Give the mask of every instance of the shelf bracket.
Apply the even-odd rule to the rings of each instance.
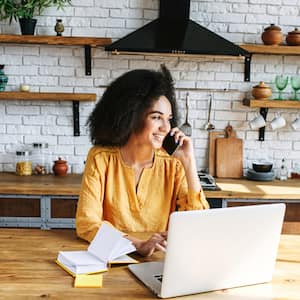
[[[73,101],[73,124],[74,132],[74,136],[80,136],[80,132],[79,115],[79,101]]]
[[[245,62],[244,77],[244,81],[250,81],[250,77],[251,65],[252,54],[248,54],[250,55],[245,56]]]
[[[83,46],[85,47],[85,74],[87,75],[91,75],[91,47],[92,46],[88,45]]]
[[[265,126],[260,128],[259,129],[259,141],[264,141],[265,137]],[[260,113],[264,119],[266,121],[268,110],[268,108],[260,108]]]

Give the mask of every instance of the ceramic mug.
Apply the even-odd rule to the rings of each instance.
[[[249,122],[250,128],[252,129],[256,129],[266,126],[266,122],[262,115],[258,114],[260,115],[257,115],[254,119]]]
[[[299,130],[300,128],[300,117],[298,117],[291,123],[291,127],[295,130]]]
[[[286,121],[283,117],[278,114],[277,114],[273,120],[272,120],[270,124],[272,129],[273,130],[274,130],[284,127],[286,125]]]

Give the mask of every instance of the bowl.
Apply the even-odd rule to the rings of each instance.
[[[259,172],[270,172],[272,170],[273,164],[274,163],[268,162],[253,162],[252,165],[254,171]]]

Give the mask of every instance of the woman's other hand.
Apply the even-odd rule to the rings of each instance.
[[[160,233],[156,233],[151,236],[148,240],[140,240],[130,237],[126,237],[131,240],[133,244],[136,248],[136,251],[143,256],[151,256],[156,250],[165,252],[166,251],[167,241],[167,234],[166,232],[162,232]]]

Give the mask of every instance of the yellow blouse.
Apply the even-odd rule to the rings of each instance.
[[[160,150],[155,151],[154,161],[152,167],[143,169],[137,188],[135,185],[135,177],[134,170],[123,162],[120,153],[119,148],[114,148],[95,146],[90,149],[87,159],[82,181],[81,189],[76,216],[76,227],[77,235],[86,240],[91,241],[94,237],[100,226],[103,220],[109,222],[119,230],[129,232],[158,232],[166,230],[170,213],[176,210],[193,210],[210,208],[206,200],[203,191],[196,191],[188,190],[184,170],[180,161],[166,154]]]

